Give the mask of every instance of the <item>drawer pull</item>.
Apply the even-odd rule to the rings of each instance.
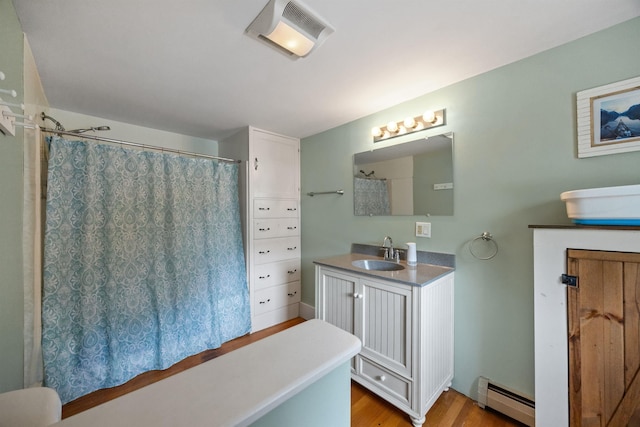
[[[296,208],[287,208],[287,211],[295,211],[298,209]]]
[[[259,279],[265,279],[270,277],[270,275],[265,275],[267,276],[259,276]]]
[[[378,378],[379,381],[384,382],[386,380],[386,376],[384,375],[380,375]]]
[[[287,273],[290,274],[295,274],[297,271],[297,269],[293,269],[295,270],[288,270]]]
[[[259,254],[266,254],[270,253],[270,250],[266,250],[268,251],[259,251]]]
[[[295,296],[297,293],[297,291],[292,292],[294,293],[288,293],[288,296],[291,297]]]
[[[259,207],[258,209],[261,211],[268,211],[271,209],[268,207]]]
[[[298,248],[294,246],[295,247],[288,247],[287,250],[292,251],[292,250],[296,250]]]
[[[355,299],[361,299],[363,297],[362,294],[356,293],[354,293],[353,296]]]
[[[259,228],[259,231],[270,231],[270,228]]]
[[[288,226],[287,229],[290,230],[295,230],[298,228],[294,226]]]
[[[260,301],[259,304],[265,304],[271,301],[270,300],[270,299],[265,300],[267,301]]]

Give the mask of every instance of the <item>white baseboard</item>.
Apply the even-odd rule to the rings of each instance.
[[[301,302],[299,304],[299,315],[306,320],[314,319],[315,317],[315,307]]]

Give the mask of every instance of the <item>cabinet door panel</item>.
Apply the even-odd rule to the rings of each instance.
[[[255,131],[253,135],[254,139],[251,149],[250,169],[253,186],[253,197],[264,197],[297,198],[299,194],[299,153],[298,149],[299,143],[296,139]]]
[[[316,317],[326,321],[350,333],[355,334],[355,309],[354,304],[357,287],[357,278],[331,271],[320,269],[319,298],[317,302],[317,310]]]
[[[567,253],[568,273],[578,277],[578,286],[567,290],[568,312],[570,426],[588,425],[611,426],[632,425],[631,420],[635,413],[640,414],[639,396],[640,392],[640,347],[638,337],[638,292],[640,288],[640,254],[569,249]]]
[[[386,284],[367,280],[361,280],[363,296],[362,317],[362,341],[363,347],[362,354],[369,356],[404,375],[411,376],[411,290],[408,286]]]

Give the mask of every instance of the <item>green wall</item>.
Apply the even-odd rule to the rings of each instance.
[[[0,392],[23,387],[23,296],[22,273],[22,159],[23,155],[22,144],[22,128],[17,128],[16,137],[0,135]],[[23,34],[11,0],[0,0],[0,69],[7,78],[0,82],[0,88],[17,90],[18,94],[17,98],[2,94],[2,99],[14,103],[21,103],[23,99]]]
[[[381,244],[384,236],[389,235],[398,246],[407,241],[417,241],[418,250],[452,253],[456,255],[455,328],[455,375],[453,388],[475,398],[478,376],[485,376],[530,395],[534,392],[532,233],[529,224],[565,224],[569,222],[560,197],[560,192],[576,189],[640,183],[640,151],[578,160],[576,153],[576,92],[640,75],[640,60],[637,43],[640,38],[640,17],[614,27],[467,80],[303,140],[301,144],[303,280],[303,303],[314,305],[314,286],[313,259],[349,252],[351,242]],[[455,133],[454,151],[455,213],[454,217],[354,217],[352,202],[352,154],[373,148],[370,128],[384,123],[438,108],[447,108],[447,126],[421,133],[427,135],[451,131]],[[468,251],[468,242],[485,231],[492,232],[500,251],[494,259],[484,261],[473,258]],[[418,238],[413,234],[415,221],[429,221],[432,225],[432,239]],[[306,197],[308,191],[324,191],[345,188],[345,196]]]

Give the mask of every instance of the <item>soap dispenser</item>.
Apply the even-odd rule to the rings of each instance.
[[[416,266],[417,264],[417,260],[416,243],[412,242],[407,242],[406,244],[408,248],[407,251],[407,264],[410,266]]]

